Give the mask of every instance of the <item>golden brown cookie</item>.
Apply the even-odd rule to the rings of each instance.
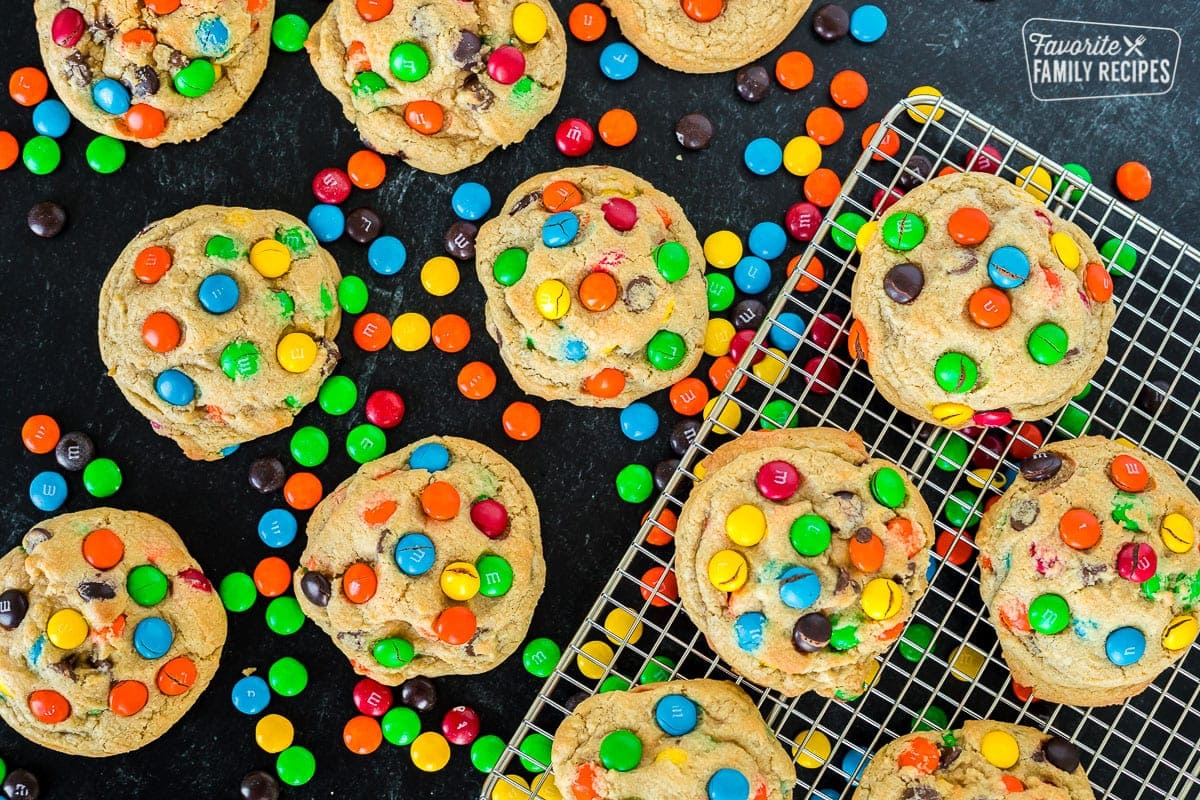
[[[880,393],[898,409],[920,420],[950,427],[1002,425],[1013,419],[1034,420],[1055,412],[1082,390],[1105,358],[1108,334],[1115,317],[1111,280],[1094,245],[1079,227],[1048,212],[1027,192],[995,176],[974,172],[940,177],[916,188],[890,207],[864,249],[852,289],[853,330]]]
[[[573,796],[609,800],[639,797],[661,800],[692,800],[703,797],[741,797],[762,800],[790,800],[796,780],[793,764],[749,697],[732,682],[703,679],[670,681],[595,695],[582,702],[559,727],[553,739],[552,760],[557,786],[575,790]]]
[[[335,299],[340,275],[336,264],[305,225],[287,213],[202,205],[147,226],[121,253],[107,277],[100,295],[99,332],[101,357],[128,401],[149,420],[155,431],[176,441],[189,458],[211,460],[226,455],[242,443],[287,427],[303,407],[311,402],[340,357],[334,340],[340,325],[340,309]]]
[[[703,254],[695,232],[678,203],[632,173],[612,167],[594,166],[565,169],[539,175],[520,184],[502,205],[499,215],[482,226],[476,240],[476,267],[488,298],[485,310],[487,327],[517,383],[527,392],[547,399],[562,399],[582,406],[622,406],[688,376],[700,359],[708,316]]]
[[[306,46],[320,82],[340,101],[345,115],[368,145],[382,153],[395,154],[418,169],[443,175],[482,161],[493,149],[520,142],[557,103],[565,75],[566,49],[564,30],[547,0],[388,0],[384,2],[334,0],[312,29]]]
[[[82,756],[107,756],[135,750],[163,735],[191,707],[216,672],[226,634],[226,616],[219,597],[174,530],[159,518],[142,513],[99,508],[50,518],[26,532],[21,544],[0,560],[0,717],[25,738],[51,749]]]
[[[149,147],[200,139],[236,114],[257,85],[267,62],[275,0],[34,0],[38,35],[45,69],[59,97],[77,119],[95,131]]]
[[[926,570],[934,531],[931,513],[911,481],[892,463],[869,457],[858,435],[825,428],[750,432],[718,449],[698,465],[702,479],[685,502],[677,524],[675,564],[682,606],[722,659],[747,678],[792,696],[811,690],[826,696],[858,697],[878,656],[896,640],[926,587]]]
[[[980,587],[1014,680],[1042,700],[1084,706],[1114,705],[1141,692],[1162,672],[1184,656],[1197,635],[1200,594],[1200,560],[1194,527],[1200,523],[1200,504],[1168,464],[1130,446],[1095,436],[1048,444],[1021,464],[1020,475],[983,517],[976,540],[980,550]]]
[[[474,674],[490,670],[509,656],[524,638],[545,580],[538,509],[532,492],[515,467],[485,445],[456,437],[429,437],[363,466],[316,506],[308,525],[308,542],[295,575],[296,594],[304,613],[328,633],[359,673],[393,686],[414,675]]]

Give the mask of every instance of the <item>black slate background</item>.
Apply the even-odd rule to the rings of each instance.
[[[1186,0],[1156,4],[1109,0],[1089,4],[967,0],[880,1],[891,18],[886,38],[872,46],[817,41],[807,16],[784,46],[804,49],[817,64],[814,84],[794,94],[775,86],[766,102],[752,107],[736,98],[732,74],[685,77],[644,60],[635,78],[621,85],[602,78],[596,63],[601,47],[619,36],[613,24],[601,44],[570,44],[568,82],[558,109],[524,142],[455,177],[426,176],[390,159],[388,182],[376,192],[356,192],[345,208],[370,203],[409,248],[409,264],[399,276],[378,277],[366,266],[365,249],[345,240],[331,246],[345,273],[362,275],[372,290],[370,308],[392,317],[403,311],[464,314],[476,337],[464,353],[362,353],[352,344],[349,319],[339,340],[345,356],[339,371],[356,379],[362,397],[375,388],[396,388],[409,403],[406,419],[388,435],[391,448],[432,433],[462,434],[490,444],[516,463],[532,485],[541,506],[549,579],[530,632],[566,643],[627,544],[644,512],[617,500],[611,478],[630,460],[651,465],[668,454],[666,434],[676,417],[658,396],[664,426],[653,440],[636,445],[620,436],[616,413],[534,401],[543,412],[543,431],[529,444],[507,441],[498,425],[502,408],[521,394],[504,372],[482,323],[482,293],[466,264],[462,286],[448,298],[432,298],[419,287],[419,265],[441,251],[441,235],[453,219],[448,197],[456,183],[469,178],[489,185],[497,204],[521,178],[568,163],[553,147],[554,126],[568,115],[595,120],[614,104],[632,109],[641,125],[636,144],[617,151],[599,143],[583,163],[608,163],[634,170],[677,197],[702,235],[726,225],[744,235],[760,219],[777,219],[800,195],[801,181],[785,173],[758,179],[741,166],[742,145],[760,134],[784,141],[803,132],[804,118],[815,105],[828,104],[828,80],[840,68],[860,69],[872,84],[868,104],[847,114],[847,136],[826,152],[826,164],[844,174],[859,153],[858,133],[912,87],[927,83],[1060,161],[1079,161],[1106,187],[1120,162],[1138,157],[1154,172],[1155,190],[1140,210],[1189,241],[1200,240],[1194,169],[1200,101],[1196,75],[1200,5]],[[40,515],[26,498],[29,479],[55,465],[51,456],[32,456],[20,446],[19,425],[30,413],[51,413],[66,430],[85,429],[125,471],[125,485],[109,504],[157,513],[180,530],[193,553],[214,580],[233,570],[248,570],[269,552],[254,534],[257,517],[282,499],[257,495],[245,482],[248,463],[261,454],[286,455],[288,432],[249,444],[221,463],[190,463],[125,404],[100,363],[95,336],[98,288],[114,257],[144,223],[203,202],[281,208],[304,218],[311,204],[310,177],[323,166],[342,165],[359,143],[331,97],[319,89],[305,55],[274,52],[260,86],[239,115],[222,130],[197,143],[145,151],[131,147],[127,165],[114,177],[93,174],[82,157],[91,133],[76,123],[63,140],[64,165],[51,176],[38,178],[17,167],[0,176],[0,339],[6,352],[0,387],[0,547],[11,548]],[[274,698],[269,710],[287,715],[318,760],[315,780],[287,797],[467,798],[476,795],[481,779],[459,747],[446,771],[428,776],[413,768],[406,751],[386,744],[371,757],[354,757],[340,744],[341,726],[355,713],[349,695],[356,676],[313,625],[285,639],[266,630],[262,598],[250,612],[232,617],[223,664],[212,686],[175,730],[138,752],[101,761],[72,759],[29,744],[6,728],[0,731],[0,757],[36,772],[48,797],[232,797],[244,772],[274,765],[253,743],[254,721],[233,711],[228,692],[244,668],[264,669],[283,654],[297,656],[310,668],[311,686],[296,699]],[[1174,26],[1184,38],[1179,80],[1167,96],[1046,104],[1030,97],[1020,39],[1021,23],[1034,15]],[[442,701],[424,725],[435,730],[446,707],[465,702],[481,712],[485,730],[508,738],[539,685],[514,659],[487,677],[438,680]],[[38,60],[30,3],[9,0],[0,30],[0,75]],[[332,435],[335,455],[317,471],[329,488],[353,471],[340,445],[348,428],[362,420],[362,409],[336,420],[312,405],[297,421],[321,425]],[[453,387],[459,366],[477,357],[496,365],[501,379],[496,395],[481,404],[465,401]],[[685,154],[672,139],[673,120],[692,110],[710,114],[719,131],[711,151]],[[69,208],[70,226],[57,240],[39,241],[24,227],[27,209],[41,199],[55,199]],[[0,125],[23,141],[33,134],[29,111],[0,99]],[[316,0],[279,0],[279,10],[315,20],[325,4]],[[73,474],[65,512],[96,505]],[[294,563],[303,539],[282,553]],[[564,19],[572,2],[554,0]]]

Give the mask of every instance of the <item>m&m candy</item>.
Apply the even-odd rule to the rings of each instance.
[[[707,570],[710,583],[721,592],[733,592],[741,588],[746,582],[748,575],[748,564],[744,556],[736,551],[727,549],[719,551],[713,555],[708,564]]]
[[[902,610],[904,599],[904,593],[900,585],[891,579],[883,578],[875,578],[864,586],[860,602],[864,613],[873,620],[884,620],[892,618]]]
[[[633,732],[626,730],[618,730],[609,733],[601,740],[599,751],[600,761],[604,768],[621,772],[628,772],[637,767],[641,760],[643,751],[642,741]]]

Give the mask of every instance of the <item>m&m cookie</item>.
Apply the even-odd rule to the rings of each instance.
[[[676,567],[682,606],[719,655],[744,677],[792,696],[808,691],[846,698],[860,695],[878,656],[898,638],[924,590],[934,530],[930,511],[911,481],[893,463],[869,457],[858,435],[825,428],[751,432],[721,447],[699,464],[704,476],[683,507],[676,530]]]
[[[308,543],[294,577],[296,594],[304,613],[330,635],[358,673],[392,686],[416,675],[473,674],[490,670],[509,656],[523,640],[545,581],[538,508],[528,485],[513,465],[485,446],[459,437],[430,437],[363,466],[316,506],[308,526]]]
[[[618,168],[598,166],[566,169],[537,176],[519,185],[504,202],[499,215],[482,226],[476,241],[476,266],[488,298],[485,310],[486,324],[515,380],[526,392],[548,399],[563,399],[581,406],[622,406],[688,376],[701,357],[708,312],[703,253],[695,232],[678,203],[643,180]]]
[[[628,798],[708,798],[712,800],[790,800],[796,780],[793,764],[749,697],[732,682],[703,679],[661,682],[623,691],[604,692],[586,699],[562,722],[554,736],[551,757],[556,783],[565,796],[585,800],[624,800]]]
[[[852,289],[854,329],[879,392],[900,410],[920,420],[948,427],[1003,425],[1010,420],[1038,420],[1059,409],[1083,389],[1105,357],[1109,332],[1114,319],[1113,283],[1095,247],[1079,227],[1048,212],[1030,194],[995,176],[974,172],[940,177],[914,189],[886,211],[865,247]]]
[[[959,730],[918,732],[891,741],[876,752],[863,772],[852,800],[956,800],[960,798],[1011,797],[1044,800],[1093,800],[1094,795],[1081,763],[1081,753],[1073,743],[1061,737],[1024,726],[987,720],[966,722]]]
[[[145,513],[99,508],[48,519],[26,533],[19,546],[0,558],[0,716],[18,733],[37,744],[69,754],[96,757],[136,750],[161,736],[190,708],[215,674],[226,637],[226,616],[219,597],[170,525]]]
[[[100,295],[99,328],[100,351],[109,373],[132,406],[149,419],[156,433],[174,439],[189,458],[211,460],[227,455],[241,443],[286,428],[305,405],[311,402],[340,357],[334,339],[341,323],[336,296],[340,275],[336,264],[303,223],[284,212],[201,206],[148,225],[121,253],[105,281]]]
[[[980,588],[1014,680],[1040,699],[1082,706],[1113,705],[1137,694],[1188,652],[1200,624],[1200,565],[1196,529],[1200,524],[1200,504],[1168,464],[1135,448],[1099,437],[1085,437],[1046,446],[1022,462],[1019,476],[982,518],[976,540],[980,550]]]
[[[619,22],[622,34],[639,50],[656,62],[672,69],[690,73],[715,73],[737,68],[761,57],[775,48],[795,27],[810,4],[810,0],[608,0],[606,4]]]
[[[237,113],[257,85],[267,62],[275,1],[266,0],[34,0],[38,36],[46,72],[57,93],[75,118],[99,133],[153,147],[198,139],[218,128]]]
[[[343,113],[373,150],[396,155],[418,169],[439,174],[453,173],[483,160],[493,149],[519,142],[556,105],[565,75],[565,33],[548,0],[334,0],[312,29],[306,44],[319,80],[342,104]]]

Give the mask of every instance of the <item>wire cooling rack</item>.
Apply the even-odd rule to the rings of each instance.
[[[650,679],[712,677],[739,681],[783,743],[798,758],[796,798],[849,798],[865,756],[923,720],[932,727],[958,727],[968,719],[993,718],[1047,729],[1079,743],[1097,798],[1189,800],[1200,796],[1200,648],[1196,647],[1139,696],[1120,706],[1092,709],[1047,704],[1014,687],[979,595],[972,526],[985,503],[1015,474],[1018,426],[968,437],[914,422],[878,395],[864,363],[852,359],[845,345],[855,254],[838,248],[830,235],[843,211],[875,219],[873,196],[891,191],[917,154],[930,160],[934,176],[944,168],[979,167],[989,146],[999,175],[1022,185],[1060,215],[1079,224],[1113,261],[1134,256],[1132,271],[1113,265],[1118,311],[1106,360],[1085,391],[1055,417],[1036,424],[1048,440],[1089,433],[1126,438],[1173,464],[1194,491],[1200,490],[1200,354],[1200,298],[1195,298],[1200,252],[1015,138],[942,97],[906,98],[887,113],[799,264],[818,258],[825,268],[823,279],[798,267],[787,282],[711,415],[536,699],[483,788],[482,798],[501,797],[570,798],[568,786],[556,791],[535,747],[521,745],[552,734],[584,696]],[[741,431],[785,422],[792,425],[827,425],[859,432],[870,451],[906,467],[935,513],[940,558],[933,559],[930,587],[901,638],[882,658],[873,683],[855,700],[827,700],[811,693],[791,700],[742,680],[716,657],[676,601],[667,519],[683,506],[697,461]],[[786,313],[808,322],[825,317],[821,337]],[[798,337],[786,353],[771,343]],[[775,368],[751,367],[757,353]]]

